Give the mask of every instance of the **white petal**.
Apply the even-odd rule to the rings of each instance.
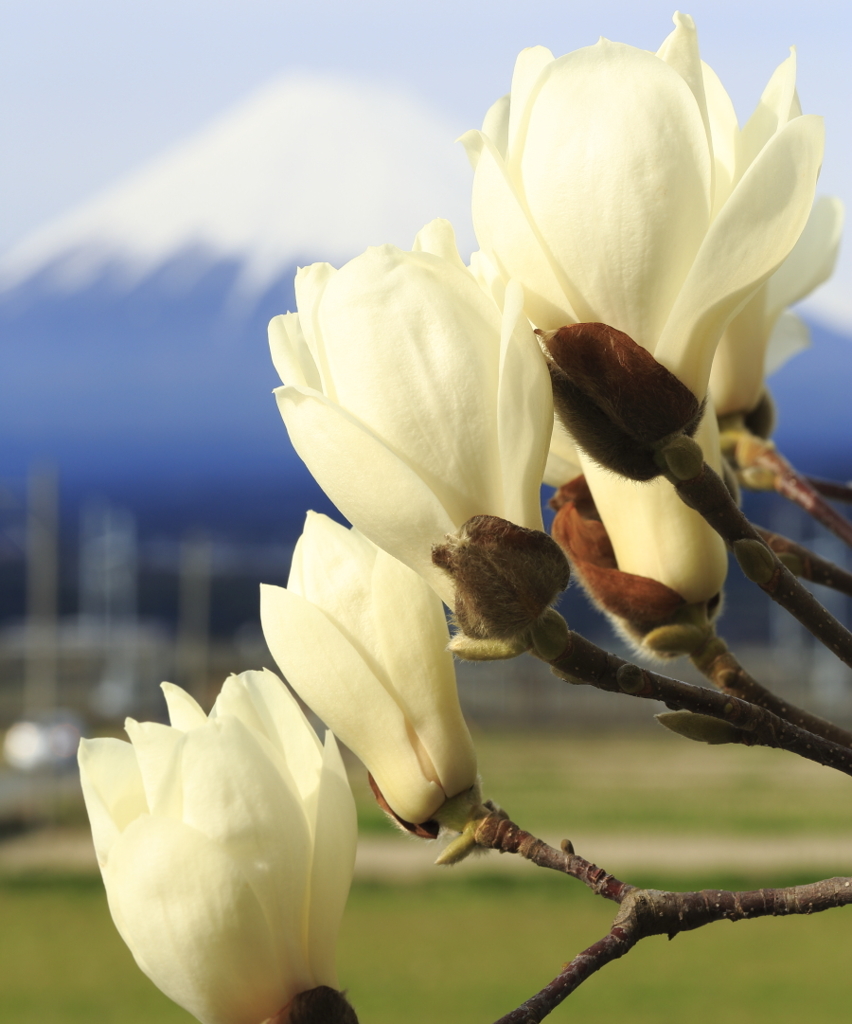
[[[712,152],[712,136],[704,84],[705,77],[700,56],[697,32],[694,21],[691,17],[680,12],[675,12],[673,19],[675,27],[657,52],[657,56],[681,76],[692,92],[703,122],[708,141],[708,145]]]
[[[428,253],[406,253],[390,245],[371,249],[339,270],[326,287],[318,317],[334,380],[333,390],[324,385],[324,392],[377,434],[412,466],[437,494],[452,517],[469,518],[471,504],[493,508],[500,502],[498,457],[493,428],[497,390],[500,326],[499,312],[466,270]]]
[[[458,252],[454,230],[451,223],[447,219],[437,218],[424,226],[417,235],[411,251],[431,253],[447,261],[453,266],[463,272],[467,270]]]
[[[161,687],[167,706],[171,727],[180,731],[185,732],[193,728],[206,725],[208,720],[204,712],[196,700],[182,688],[167,682],[163,682]]]
[[[795,116],[801,113],[796,95],[796,50],[791,46],[790,56],[778,66],[769,81],[754,112],[741,132],[738,156],[738,178],[742,176],[769,140]]]
[[[552,52],[543,46],[535,46],[523,49],[516,59],[511,86],[509,119],[507,135],[507,145],[503,152],[509,159],[513,159],[519,148],[523,146],[530,106],[535,100],[543,71],[554,59]]]
[[[472,785],[476,777],[476,760],[472,742],[460,708],[452,657],[446,649],[449,636],[441,602],[420,578],[400,562],[383,552],[378,552],[372,577],[372,604],[381,657],[393,689],[411,727],[409,734],[421,761],[421,768],[426,777],[436,777],[447,796],[454,796]]]
[[[367,766],[390,804],[400,816],[410,821],[426,821],[443,801],[445,795],[436,784],[424,777],[409,737],[409,726],[398,704],[368,668],[357,652],[321,612],[302,598],[279,587],[263,585],[261,589],[261,620],[267,644],[287,680],[312,709]]]
[[[316,734],[292,694],[275,674],[265,669],[261,671],[249,671],[230,677],[224,685],[217,703],[222,715],[231,714],[248,727],[266,737],[283,760],[303,802],[307,806],[315,800],[322,762],[322,746]]]
[[[576,314],[584,321],[603,321],[629,334],[635,341],[652,350],[707,228],[710,210],[710,154],[705,130],[695,98],[682,77],[651,53],[603,40],[595,46],[571,52],[548,65],[531,111],[521,167],[528,213],[559,265],[567,269],[590,314],[572,301]]]
[[[712,363],[709,386],[718,415],[750,412],[759,401],[764,385],[764,360],[771,324],[766,311],[766,284],[760,288],[728,325],[721,338]]]
[[[613,546],[618,566],[621,571],[654,579],[675,590],[688,602],[706,602],[720,591],[727,573],[727,551],[720,537],[699,514],[685,505],[670,482],[661,477],[649,482],[637,483],[601,468],[581,453],[584,474]],[[714,443],[718,452],[718,435],[715,431],[715,416],[706,412],[697,436],[708,457]]]
[[[347,519],[367,537],[424,576],[445,601],[452,602],[452,594],[443,577],[431,564],[431,547],[473,515],[487,510],[471,500],[466,507],[452,509],[458,520],[452,518],[428,483],[381,439],[343,410],[316,393],[287,388],[277,391],[279,406],[294,447],[321,486]]]
[[[770,337],[766,353],[765,376],[769,376],[781,368],[791,358],[811,345],[810,331],[806,324],[796,315],[790,312],[786,312],[781,314]]]
[[[559,419],[555,418],[544,479],[549,486],[560,487],[581,473],[580,457],[576,446]]]
[[[307,913],[307,890],[313,846],[308,819],[291,777],[283,777],[278,766],[265,754],[262,743],[240,720],[224,714],[207,727],[188,732],[182,753],[183,821],[216,843],[239,867],[256,894],[268,922],[269,932],[278,962],[299,966],[301,972],[307,972],[305,937],[300,926]]]
[[[716,73],[707,65],[702,63],[705,96],[706,100],[714,161],[714,185],[713,216],[715,216],[730,194],[737,172],[737,155],[739,143],[739,128],[737,118],[733,104]]]
[[[816,200],[804,229],[788,257],[767,282],[767,314],[774,319],[782,310],[804,298],[830,277],[836,263],[844,219],[844,207],[842,201],[834,197],[823,196]]]
[[[99,864],[104,867],[113,844],[123,830],[140,815],[149,813],[136,756],[131,744],[111,737],[81,741],[78,753],[81,784]]]
[[[503,517],[528,529],[543,530],[540,489],[548,453],[553,422],[552,386],[544,356],[523,310],[524,292],[517,282],[511,281],[506,290],[502,328],[500,381],[498,397],[498,433],[503,483]]]
[[[715,347],[726,325],[754,292],[786,258],[804,228],[811,206],[823,150],[823,131],[821,118],[805,116],[794,119],[767,144],[729,197],[707,234],[654,353],[656,358],[680,378],[700,398],[705,393]]]
[[[299,326],[304,342],[317,369],[322,385],[322,390],[333,397],[333,384],[324,350],[322,334],[317,322],[317,313],[326,288],[339,272],[329,263],[316,263],[298,270],[294,282],[297,305],[299,312]]]
[[[521,201],[507,175],[505,164],[493,144],[479,133],[469,133],[463,139],[470,146],[475,141],[481,148],[473,183],[472,212],[475,231],[482,250],[498,269],[505,282],[514,277],[524,286],[527,316],[541,329],[553,329],[588,318],[588,309],[562,269],[558,267],[528,218]]]
[[[205,1024],[244,1024],[266,1020],[313,980],[298,966],[278,960],[262,906],[237,865],[220,847],[181,822],[166,818],[142,817],[129,826],[115,844],[104,878],[114,919],[139,966],[165,994]],[[289,921],[288,926],[298,933],[302,922]]]
[[[495,102],[486,113],[482,126],[482,133],[491,139],[497,149],[505,159],[508,147],[509,119],[511,95],[506,94]]]
[[[326,734],[320,789],[315,824],[315,845],[311,876],[308,928],[308,954],[311,971],[318,984],[339,988],[335,964],[338,932],[349,892],[357,844],[357,815],[345,768],[332,732],[328,730]]]
[[[147,803],[152,814],[181,819],[183,805],[180,769],[181,749],[188,734],[161,724],[149,722],[140,723],[128,718],[125,723],[125,729],[129,736],[139,765]]]
[[[498,307],[502,309],[505,296],[505,283],[493,261],[480,249],[471,254],[470,261],[470,271],[486,294],[493,298]]]
[[[320,389],[321,385],[319,373],[314,360],[301,329],[298,313],[289,313],[273,317],[269,324],[268,333],[272,361],[283,383]]]

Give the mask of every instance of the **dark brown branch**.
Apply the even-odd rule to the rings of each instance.
[[[852,546],[852,523],[828,504],[821,492],[783,456],[777,450],[772,442],[751,434],[746,428],[730,431],[725,439],[725,449],[732,456],[738,469],[747,471],[756,469],[766,471],[775,490],[805,510],[815,519],[846,543]],[[748,487],[750,474],[746,472],[742,479]]]
[[[774,600],[783,606],[821,642],[836,654],[845,664],[852,667],[852,634],[828,612],[782,563],[742,513],[721,478],[705,463],[701,471],[692,479],[676,481],[675,486],[685,503],[700,513],[734,551],[744,572]],[[742,542],[756,542],[757,547]]]
[[[761,527],[756,527],[757,531],[775,553],[779,555],[784,563],[796,576],[840,592],[848,596],[852,596],[852,573],[842,569],[830,561],[819,556],[810,550],[787,538]]]
[[[719,690],[766,709],[781,718],[814,734],[846,747],[852,748],[852,733],[777,696],[758,682],[743,668],[722,639],[713,635],[702,648],[691,655],[691,661]]]
[[[674,935],[721,920],[736,921],[768,916],[815,913],[852,903],[852,878],[838,877],[796,887],[738,892],[711,890],[676,892],[641,889],[620,881],[575,853],[571,844],[565,841],[561,853],[501,816],[493,815],[481,820],[474,837],[477,845],[505,853],[517,853],[542,866],[559,870],[581,880],[594,892],[619,904],[619,910],[608,934],[572,959],[549,984],[514,1010],[500,1018],[495,1024],[538,1024],[584,981],[612,961],[623,956],[644,938],[655,935]]]
[[[837,501],[847,503],[852,503],[852,482],[842,483],[809,476],[805,478],[814,489],[824,497]]]
[[[556,674],[572,683],[586,684],[611,692],[626,693],[635,697],[660,701],[673,709],[685,710],[720,720],[732,726],[730,742],[784,749],[852,776],[852,750],[816,735],[781,718],[767,709],[725,693],[670,678],[628,662],[598,647],[575,632],[569,632],[568,643],[562,654],[548,663]]]

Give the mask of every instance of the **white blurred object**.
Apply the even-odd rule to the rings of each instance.
[[[28,772],[44,766],[62,767],[73,765],[82,732],[80,724],[69,716],[56,718],[46,722],[20,721],[11,726],[4,739],[3,750],[5,761],[14,769]]]

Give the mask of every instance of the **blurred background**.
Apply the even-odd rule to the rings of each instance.
[[[123,716],[163,717],[158,682],[168,677],[209,704],[227,673],[272,664],[257,624],[258,582],[284,583],[306,508],[334,513],[291,449],[270,392],[278,383],[265,346],[268,318],[292,308],[295,267],[324,259],[338,266],[370,245],[391,242],[407,248],[422,225],[437,215],[453,221],[463,257],[475,247],[468,208],[471,175],[458,138],[508,88],[515,56],[523,46],[545,44],[557,54],[595,42],[599,35],[655,50],[672,27],[669,2],[433,2],[425,3],[265,0],[0,0],[0,55],[3,219],[0,228],[0,724],[5,763],[0,769],[0,831],[16,871],[36,862],[63,866],[91,855],[72,842],[58,862],[13,843],[34,824],[53,822],[49,850],[61,849],[56,827],[80,824],[73,756],[79,734],[118,733]],[[848,58],[852,20],[847,2],[700,1],[688,8],[698,25],[704,59],[720,74],[744,124],[774,68],[797,44],[802,108],[826,116],[827,148],[819,191],[852,202]],[[833,279],[799,309],[812,331],[813,344],[770,382],[779,407],[778,445],[803,471],[839,479],[852,478],[852,255],[846,246]],[[498,773],[505,728],[528,737],[545,728],[581,733],[629,735],[661,769],[644,791],[662,785],[666,762],[653,735],[649,708],[554,684],[548,674],[522,658],[497,669],[460,671],[463,704]],[[748,589],[733,568],[722,632],[757,675],[822,713],[848,721],[852,715],[848,674],[762,596]],[[558,828],[548,803],[584,822],[584,802],[567,797],[575,769],[557,760],[562,741],[556,733],[547,742],[520,742],[529,784],[515,794],[517,807],[540,795],[542,828]],[[779,498],[757,496],[747,509],[756,520],[845,564],[847,551]],[[752,767],[732,760],[720,819],[732,834],[763,820],[767,837],[780,825],[753,811],[730,821]],[[592,639],[618,649],[607,625],[573,589],[566,599],[569,621]],[[849,828],[830,800],[797,828],[835,838]],[[590,836],[619,831],[611,816],[589,822]],[[848,622],[847,599],[829,594],[826,604]],[[815,863],[813,851],[778,868],[783,873]],[[361,807],[369,830],[373,812],[366,796]],[[762,761],[768,787],[777,763]],[[661,824],[649,807],[636,820]],[[604,803],[624,784],[613,779]],[[775,1020],[792,1008],[781,999]]]

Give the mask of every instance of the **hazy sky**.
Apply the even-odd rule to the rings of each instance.
[[[667,0],[581,2],[540,0],[438,0],[353,2],[269,0],[0,0],[0,86],[2,90],[0,187],[5,198],[0,243],[2,249],[185,136],[271,78],[287,71],[309,71],[370,81],[390,90],[410,93],[442,113],[453,132],[479,125],[484,109],[508,88],[514,57],[523,46],[542,43],[559,53],[594,42],[599,35],[655,50],[670,30],[673,7]],[[795,42],[799,52],[799,90],[805,112],[825,115],[828,141],[820,191],[838,194],[852,206],[852,117],[848,71],[852,33],[852,5],[846,0],[735,0],[701,0],[685,8],[697,21],[704,58],[717,70],[744,121],[772,71]],[[839,308],[852,288],[852,260],[848,255],[829,299]],[[852,323],[852,299],[846,302]]]

